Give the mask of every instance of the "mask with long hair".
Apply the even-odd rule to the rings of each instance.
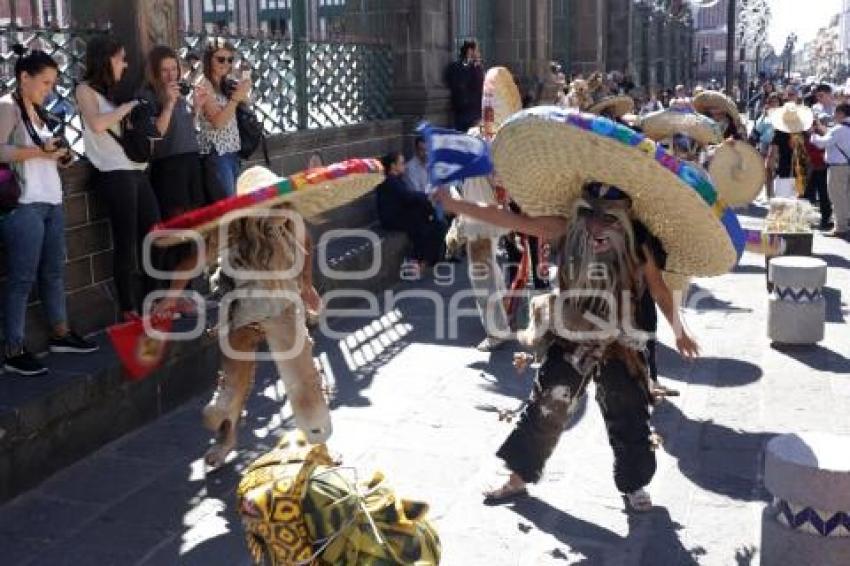
[[[624,312],[635,313],[634,308],[624,311],[624,298],[634,303],[640,292],[639,264],[635,247],[634,230],[630,216],[631,202],[627,196],[616,188],[592,182],[584,189],[582,197],[576,202],[572,221],[564,241],[563,263],[559,271],[560,290],[572,292],[565,302],[565,323],[571,328],[582,325],[581,321],[587,313],[608,321],[612,315],[620,316]],[[612,304],[617,304],[617,313],[611,312]]]

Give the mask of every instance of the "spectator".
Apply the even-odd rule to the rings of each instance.
[[[200,83],[209,95],[201,109],[199,121],[200,127],[199,140],[200,152],[204,157],[204,175],[208,202],[235,195],[236,181],[240,171],[240,159],[238,153],[241,147],[241,143],[236,117],[237,105],[248,101],[251,82],[248,77],[236,82],[230,75],[233,70],[235,47],[224,39],[216,38],[209,41],[203,56],[203,66],[204,80]]]
[[[770,119],[774,129],[774,134],[770,145],[766,162],[766,167],[776,161],[773,196],[785,198],[795,198],[803,195],[808,168],[808,155],[805,149],[804,132],[808,131],[812,123],[812,115],[809,109],[788,101],[781,107],[771,112]]]
[[[414,150],[414,154],[407,162],[404,175],[409,187],[416,191],[427,195],[431,193],[432,188],[430,184],[427,168],[427,147],[425,141],[422,137],[417,137],[415,141]]]
[[[771,93],[767,98],[762,113],[755,122],[750,138],[750,140],[765,160],[765,188],[766,198],[769,199],[773,197],[773,188],[772,184],[776,165],[773,161],[768,162],[767,158],[774,134],[774,129],[769,116],[770,112],[780,107],[781,103],[780,96],[776,93]]]
[[[0,223],[5,248],[7,277],[4,300],[4,370],[28,376],[46,373],[46,367],[29,352],[25,345],[26,306],[32,286],[38,279],[40,295],[52,332],[49,344],[50,351],[83,353],[97,351],[97,345],[82,338],[69,329],[64,295],[64,221],[61,183],[56,163],[67,163],[71,150],[59,144],[48,127],[48,117],[42,106],[46,97],[54,88],[58,73],[58,64],[43,51],[28,51],[17,45],[14,51],[20,56],[15,64],[16,90],[0,99],[0,161],[10,164],[21,190],[18,205],[0,218]]]
[[[835,125],[828,129],[825,124],[819,122],[815,124],[815,130],[817,134],[811,137],[812,144],[826,150],[827,177],[828,195],[833,207],[834,221],[834,227],[827,235],[841,237],[847,237],[850,232],[850,122],[850,105],[842,104],[835,109]]]
[[[812,106],[812,110],[816,116],[823,115],[827,115],[831,121],[832,120],[836,110],[836,104],[833,98],[833,93],[830,85],[822,83],[815,88],[814,93],[817,103]]]
[[[803,196],[813,205],[817,204],[821,215],[820,229],[824,231],[831,229],[832,204],[828,194],[827,167],[825,161],[825,151],[811,143],[810,135],[807,135],[805,144],[810,166],[807,179],[805,192]]]
[[[82,83],[76,88],[76,98],[81,112],[86,156],[96,169],[91,181],[95,192],[107,205],[112,227],[114,255],[114,275],[120,309],[125,320],[139,315],[145,293],[153,288],[153,281],[143,273],[141,258],[143,236],[161,219],[158,204],[145,171],[147,164],[132,162],[114,136],[118,133],[122,119],[130,113],[138,101],[132,101],[118,105],[114,97],[114,90],[124,73],[127,66],[124,47],[113,37],[99,36],[91,39],[87,45],[85,75]]]
[[[198,141],[195,132],[193,112],[181,94],[179,81],[181,74],[178,56],[170,47],[158,46],[152,49],[148,58],[148,82],[139,95],[153,105],[158,130],[163,137],[155,145],[150,171],[151,184],[156,196],[163,218],[167,219],[204,204],[203,183]],[[194,93],[196,105],[201,106],[205,103],[207,94],[201,86]]]
[[[764,81],[761,86],[761,90],[755,94],[751,102],[753,113],[758,119],[765,111],[769,96],[775,93],[775,85],[770,81]]]
[[[448,67],[445,76],[445,81],[451,93],[451,100],[454,117],[454,126],[457,131],[465,132],[481,120],[481,103],[483,91],[484,73],[476,40],[466,40],[460,50],[459,60],[451,63]]]
[[[645,115],[657,111],[663,110],[663,107],[661,103],[658,99],[656,89],[652,88],[650,91],[649,99],[641,106],[640,111],[640,115]]]
[[[784,101],[796,104],[801,104],[801,100],[800,93],[797,87],[792,84],[788,84],[785,89],[784,94]]]
[[[676,85],[674,93],[674,97],[670,102],[669,107],[672,109],[688,112],[693,112],[694,110],[691,100],[688,96],[684,85]]]
[[[445,237],[447,230],[445,223],[437,220],[434,208],[427,196],[409,188],[403,178],[405,167],[403,156],[397,152],[393,152],[381,158],[387,178],[376,189],[378,214],[382,227],[386,229],[405,232],[410,238],[413,244],[413,255],[420,268],[435,264],[443,258],[445,251]]]

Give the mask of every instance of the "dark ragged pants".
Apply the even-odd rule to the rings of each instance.
[[[538,372],[529,403],[512,432],[497,453],[511,471],[519,475],[525,482],[539,482],[545,463],[552,453],[571,416],[577,402],[585,392],[589,378],[584,380],[566,359],[563,347],[554,343],[549,349]],[[623,493],[630,493],[647,485],[655,473],[656,463],[650,440],[649,401],[646,385],[628,373],[625,363],[618,359],[610,359],[603,367],[597,379],[597,399],[606,425],[609,441],[614,452],[614,478],[617,488]]]

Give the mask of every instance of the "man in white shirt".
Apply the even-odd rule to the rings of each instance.
[[[414,154],[407,162],[405,168],[405,180],[412,189],[423,194],[429,195],[432,191],[427,170],[427,148],[423,138],[417,137],[415,141]]]
[[[816,122],[814,128],[816,132],[811,138],[811,143],[818,147],[826,150],[826,161],[828,169],[828,193],[833,205],[834,222],[834,229],[825,235],[846,238],[850,233],[850,121],[850,104],[839,104],[835,110],[835,126],[828,129],[822,122]]]
[[[816,88],[814,93],[817,100],[817,103],[813,105],[812,109],[815,115],[822,114],[827,114],[831,119],[834,115],[836,110],[836,104],[833,98],[833,94],[831,86],[827,84],[819,84]]]

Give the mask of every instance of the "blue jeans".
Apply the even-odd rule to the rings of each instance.
[[[5,245],[7,276],[4,304],[4,336],[7,348],[12,351],[18,350],[24,343],[24,336],[27,300],[34,283],[38,280],[40,298],[45,307],[48,320],[52,328],[67,322],[64,288],[64,267],[65,251],[63,206],[43,203],[21,204],[5,216],[0,222]]]
[[[228,153],[220,155],[214,151],[205,157],[208,160],[207,167],[214,177],[219,189],[223,192],[223,197],[229,197],[235,195],[237,179],[240,172],[240,159],[237,153]]]

